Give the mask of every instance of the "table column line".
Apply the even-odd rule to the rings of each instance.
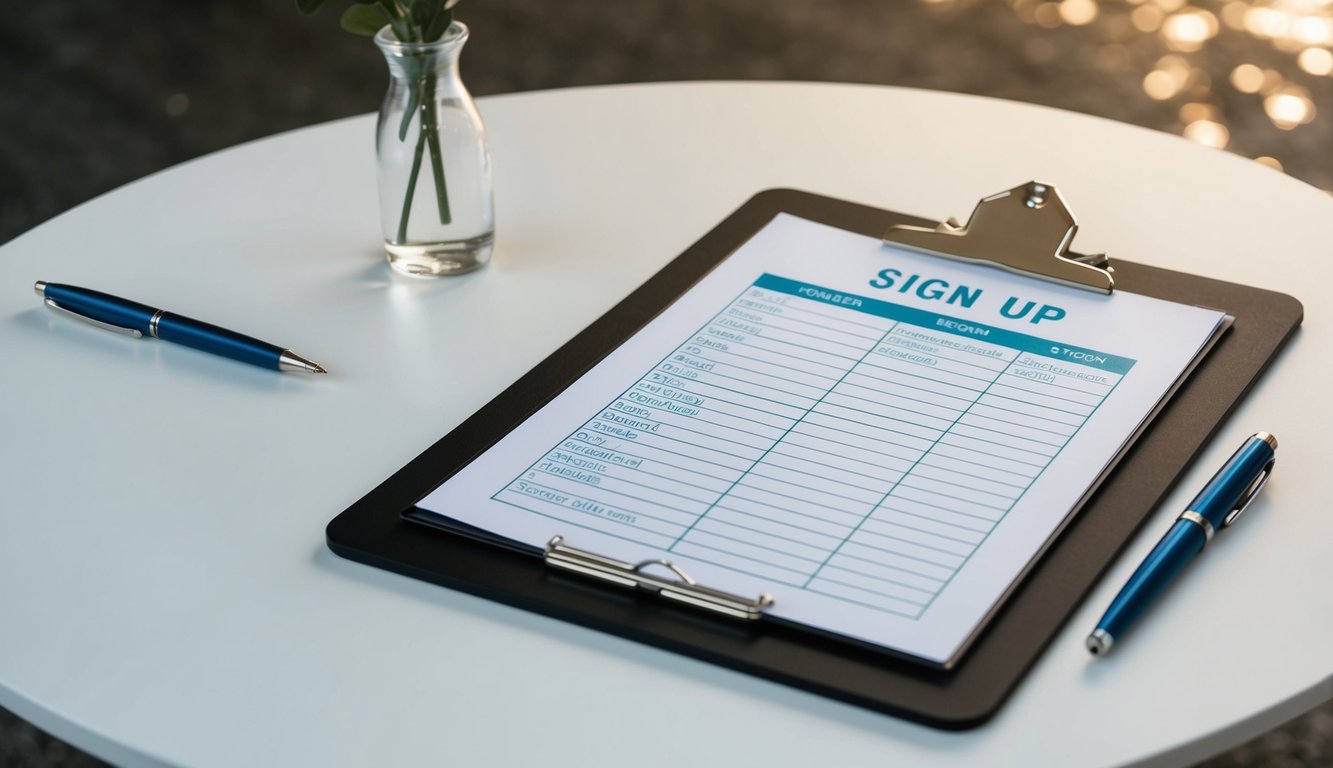
[[[1007,516],[1055,460],[1106,401],[1125,378],[1126,374],[1120,374],[1117,380],[1102,398],[1082,420],[1078,428],[1066,439],[1064,443],[1047,461],[1039,473],[1031,479],[1023,490],[1014,500],[1004,514],[982,537],[968,554],[964,557],[962,562],[931,597],[921,609],[923,614],[949,585],[957,574],[986,542],[1002,520]],[[1022,357],[1021,353],[1015,358],[1015,362]]]
[[[1016,352],[1005,368],[1000,370],[983,390],[979,392],[970,404],[958,414],[948,428],[942,430],[937,438],[922,452],[881,497],[879,501],[872,505],[862,518],[811,574],[801,588],[808,588],[811,582],[818,577],[822,570],[842,549],[899,486],[930,452],[971,410],[999,379],[1010,369],[1022,353]]]
[[[884,339],[901,323],[893,320],[891,325],[886,329],[879,339],[872,343],[863,355],[854,363],[813,403],[757,458],[732,482],[730,486],[717,497],[676,539],[666,550],[671,552],[715,507],[724,498],[767,457],[770,452],[787,437],[795,427],[801,423],[840,383],[883,343]]]

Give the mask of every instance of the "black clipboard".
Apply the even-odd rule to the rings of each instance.
[[[1226,309],[1236,320],[1057,539],[1024,578],[956,666],[944,671],[781,624],[733,621],[549,569],[539,556],[405,521],[416,502],[532,414],[628,338],[781,212],[877,238],[893,225],[935,226],[920,218],[799,191],[779,189],[760,192],[627,297],[439,441],[331,521],[326,530],[328,547],[343,557],[679,653],[860,706],[945,729],[977,727],[994,714],[1137,528],[1152,512],[1301,323],[1302,304],[1288,295],[1117,260],[1114,273],[1116,289],[1180,302]],[[946,234],[962,229],[952,221],[936,228]],[[1094,265],[1098,258],[1061,254]]]

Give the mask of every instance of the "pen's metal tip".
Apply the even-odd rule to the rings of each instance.
[[[279,370],[285,372],[302,372],[324,374],[328,372],[322,365],[294,353],[289,350],[283,350],[279,360]]]
[[[34,285],[34,290],[37,295],[45,298],[45,292],[47,284],[45,281],[37,281]]]
[[[1254,436],[1268,443],[1272,450],[1276,451],[1278,445],[1277,438],[1270,433],[1261,431],[1254,434]]]
[[[1095,629],[1088,637],[1086,641],[1086,647],[1094,656],[1103,655],[1109,651],[1114,642],[1114,638],[1103,629]]]

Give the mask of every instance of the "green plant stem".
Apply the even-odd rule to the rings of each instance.
[[[419,130],[396,238],[399,244],[407,243],[407,230],[415,189],[418,182],[424,150],[429,147],[433,180],[435,185],[438,215],[442,225],[448,225],[452,220],[444,172],[438,125],[435,119],[435,78],[430,74],[415,80],[409,104],[420,110]],[[405,120],[400,131],[400,140],[405,138],[405,129],[412,112],[405,113]]]
[[[396,240],[398,244],[407,244],[407,229],[410,212],[421,164],[423,151],[425,146],[424,133],[418,137],[414,153],[414,157],[405,195],[405,198],[400,218]]]
[[[398,136],[400,143],[406,140],[412,117],[416,114],[421,103],[421,92],[419,88],[413,87],[409,93],[409,101],[407,107],[404,111],[402,119],[399,127]]]
[[[427,139],[436,194],[437,208],[441,225],[449,225],[452,219],[443,166],[443,155],[440,144],[439,127],[436,121],[436,111],[432,108],[424,108],[423,113],[422,130]],[[436,81],[434,77],[429,77],[424,87],[423,105],[433,107],[435,103],[435,89]]]

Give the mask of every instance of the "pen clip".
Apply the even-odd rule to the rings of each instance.
[[[50,298],[45,298],[44,303],[52,309],[108,331],[137,338],[141,338],[143,334],[138,329],[118,326],[96,320],[61,306]]]
[[[1223,528],[1231,526],[1237,520],[1263,488],[1270,476],[1275,463],[1275,459],[1270,459],[1261,472],[1242,495],[1231,512],[1227,514],[1222,523]]]

